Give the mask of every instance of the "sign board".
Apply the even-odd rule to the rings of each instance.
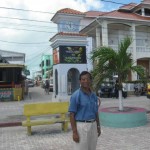
[[[10,89],[5,88],[7,89],[4,88],[2,89],[0,89],[0,101],[5,100],[13,100],[13,89],[10,88]]]
[[[54,66],[55,64],[59,64],[60,63],[59,60],[59,48],[57,48],[53,50],[53,62]]]
[[[84,46],[60,46],[59,49],[59,53],[60,63],[75,64],[85,64],[87,63],[86,56],[86,47]]]
[[[59,46],[59,47],[53,50],[53,62],[54,66],[56,64],[85,64],[87,63],[86,54],[86,47],[84,46]]]

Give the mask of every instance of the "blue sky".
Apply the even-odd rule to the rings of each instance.
[[[124,4],[133,3],[137,3],[138,4],[143,0],[131,0],[133,1],[129,0],[100,0],[101,4],[102,4],[101,7],[96,8],[98,7],[94,7],[92,6],[88,7],[88,10],[99,10],[100,9],[102,11],[108,11],[112,10],[117,9]]]
[[[138,4],[142,1],[140,0],[102,0],[104,7],[103,6],[102,10],[107,11],[108,11],[112,10],[117,9],[124,4],[133,3],[137,3]]]
[[[0,0],[0,49],[3,50],[19,52],[26,54],[26,64],[31,73],[40,70],[39,65],[41,61],[41,56],[44,54],[52,54],[52,50],[50,46],[49,39],[57,33],[56,25],[50,22],[52,16],[59,10],[63,8],[70,8],[84,12],[89,10],[110,11],[118,8],[122,4],[116,4],[113,2],[125,4],[133,2],[138,3],[142,2],[139,0],[106,0],[114,3],[97,0],[40,0]],[[31,10],[29,11],[22,11],[24,10]]]

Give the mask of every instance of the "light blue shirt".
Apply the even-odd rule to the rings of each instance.
[[[79,89],[75,91],[72,95],[70,99],[69,113],[70,112],[76,113],[75,114],[75,120],[87,120],[96,119],[96,115],[98,111],[98,99],[95,93],[94,92],[90,92],[92,93],[88,95],[88,94],[82,91],[82,89]]]

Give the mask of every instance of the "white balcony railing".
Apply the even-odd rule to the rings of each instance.
[[[141,53],[145,52],[148,53],[146,52],[150,52],[150,47],[141,46],[137,46],[136,48],[136,52],[143,52]],[[109,47],[110,47],[116,51],[118,51],[118,45],[109,45]],[[133,51],[133,47],[129,47],[128,50],[128,52],[132,53]]]
[[[109,45],[109,48],[110,46],[113,50],[118,51],[118,45]],[[129,47],[127,51],[127,52],[132,53],[133,49],[132,47]]]
[[[137,46],[136,48],[136,52],[150,52],[150,47],[141,46]]]

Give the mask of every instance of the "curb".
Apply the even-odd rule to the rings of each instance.
[[[7,122],[5,123],[0,123],[0,127],[9,127],[18,126],[22,126],[22,122]]]

